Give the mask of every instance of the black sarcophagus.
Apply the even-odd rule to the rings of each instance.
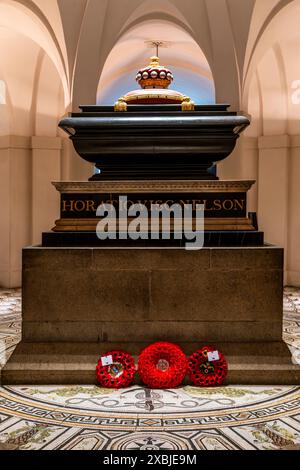
[[[76,150],[80,156],[86,160],[95,164],[99,172],[91,177],[91,180],[150,179],[217,179],[213,164],[224,159],[233,151],[240,133],[249,125],[249,119],[242,115],[228,111],[229,105],[203,105],[195,106],[193,111],[183,111],[180,105],[162,105],[127,105],[127,112],[115,112],[113,106],[81,106],[82,113],[73,113],[61,121],[59,126],[68,132]]]

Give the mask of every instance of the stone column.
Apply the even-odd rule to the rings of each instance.
[[[32,137],[32,244],[39,244],[41,241],[41,233],[52,228],[54,221],[59,217],[59,196],[50,182],[57,181],[61,179],[61,151],[62,145],[60,137]]]
[[[240,154],[242,173],[241,171],[240,178],[245,179],[252,179],[256,181],[256,183],[251,189],[248,193],[248,211],[257,212],[258,208],[258,143],[258,137],[242,136],[241,139],[241,156]]]
[[[260,136],[258,142],[259,151],[258,174],[258,214],[260,227],[265,233],[265,241],[285,248],[285,270],[287,269],[288,249],[289,198],[289,152],[290,139],[288,135],[278,135],[276,136]]]
[[[59,196],[50,182],[61,179],[61,138],[51,137],[0,136],[0,201],[1,205],[0,230],[0,287],[19,287],[21,283],[21,258],[22,248],[29,245],[41,243],[41,231],[50,230],[59,215]]]
[[[289,213],[288,236],[287,270],[287,283],[290,285],[295,285],[300,286],[300,252],[299,248],[300,236],[300,186],[299,182],[300,168],[300,135],[295,135],[290,137],[290,155],[289,178],[288,190],[289,202]]]
[[[23,247],[31,244],[31,230],[30,226],[31,212],[31,159],[30,138],[19,136],[0,136],[0,202],[1,206],[0,227],[1,238],[0,249],[0,286],[5,287],[17,287],[21,285],[21,252]]]

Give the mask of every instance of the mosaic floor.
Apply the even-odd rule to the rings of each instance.
[[[170,390],[149,390],[136,385],[118,392],[91,386],[15,386],[0,388],[0,449],[43,450],[115,449],[124,450],[142,449],[153,450],[207,449],[211,450],[240,449],[254,450],[287,449],[300,449],[300,386],[228,386],[215,389],[201,389],[189,386]],[[20,337],[21,313],[20,290],[0,290],[0,363],[4,364]],[[286,288],[284,298],[284,337],[292,352],[294,362],[300,362],[300,289]]]

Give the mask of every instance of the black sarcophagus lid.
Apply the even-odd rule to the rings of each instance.
[[[236,145],[236,141],[240,134],[249,124],[249,119],[245,116],[227,110],[230,105],[201,105],[195,106],[193,111],[182,111],[181,105],[158,105],[150,104],[146,105],[127,105],[127,112],[114,111],[114,106],[81,106],[82,113],[73,113],[61,120],[59,126],[68,132],[76,150],[81,157],[90,162],[94,163],[101,172],[94,175],[91,179],[150,179],[154,178],[167,179],[217,179],[213,170],[214,163],[222,160],[229,156]]]
[[[132,91],[120,98],[114,106],[81,106],[81,113],[73,113],[60,121],[59,126],[68,132],[76,150],[82,158],[95,164],[99,172],[92,176],[90,180],[130,180],[169,179],[178,180],[190,179],[217,180],[214,164],[228,157],[233,150],[240,133],[251,123],[246,116],[228,111],[229,105],[225,104],[205,105],[195,105],[189,97],[168,87],[173,80],[173,74],[169,69],[159,64],[159,57],[152,57],[149,66],[138,71],[136,79],[142,89]]]

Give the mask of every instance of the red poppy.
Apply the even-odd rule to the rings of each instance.
[[[205,387],[221,385],[227,376],[228,368],[227,362],[225,358],[222,353],[216,350],[216,348],[210,346],[206,346],[198,350],[191,355],[188,362],[188,372],[190,379],[194,385]],[[209,353],[213,353],[213,352],[217,353],[218,360],[209,360]]]
[[[151,388],[172,388],[178,386],[182,381],[186,375],[188,363],[185,354],[178,345],[166,342],[157,342],[145,348],[139,356],[138,365],[138,369],[141,380],[146,385]]]
[[[97,382],[102,386],[108,388],[123,388],[129,386],[132,382],[134,377],[135,371],[135,365],[133,357],[125,351],[117,350],[112,350],[101,356],[96,367],[96,372]],[[107,365],[102,365],[106,363],[105,359],[111,355],[111,363]]]

